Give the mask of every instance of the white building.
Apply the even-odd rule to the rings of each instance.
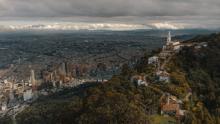
[[[1,110],[4,111],[8,110],[7,109],[7,103],[5,102],[3,102],[1,106]]]
[[[176,47],[175,45],[173,49],[176,51],[179,51],[181,49],[181,45],[177,45]]]
[[[148,82],[146,80],[146,76],[144,75],[134,75],[136,76],[132,76],[130,80],[131,80],[132,83],[136,83],[138,86],[145,85],[143,86],[148,86]]]
[[[137,80],[137,81],[138,86],[145,85],[143,86],[148,86],[148,83],[144,80],[138,79],[140,80]]]
[[[7,79],[5,79],[4,82],[6,85],[8,83]]]
[[[167,38],[166,45],[164,45],[160,54],[159,55],[160,58],[165,59],[171,55],[175,52],[179,52],[179,50],[180,50],[182,46],[180,42],[178,41],[172,41],[171,33],[169,31]]]
[[[178,41],[172,43],[173,49],[174,51],[178,52],[182,47],[181,43]]]
[[[155,64],[159,62],[159,57],[155,56],[151,57],[148,59],[148,64]]]
[[[202,42],[195,46],[196,49],[199,49],[203,47],[207,47],[208,46],[207,42]]]
[[[32,99],[33,97],[32,89],[30,89],[23,92],[23,97],[24,101],[27,101]]]
[[[31,70],[30,79],[30,83],[33,85],[31,86],[36,86],[35,74],[34,70]]]
[[[176,46],[180,45],[180,42],[178,41],[174,42],[172,42],[173,47],[174,46]]]
[[[170,77],[169,73],[168,73],[165,71],[159,71],[155,74],[159,77],[159,81],[168,83],[170,81]]]

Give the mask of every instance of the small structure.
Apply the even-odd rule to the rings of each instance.
[[[170,80],[170,74],[165,71],[159,71],[155,74],[158,76],[159,80],[159,81],[168,83]]]
[[[146,80],[146,76],[144,75],[135,75],[137,76],[132,76],[131,81],[133,83],[135,83],[139,86],[143,85],[144,86],[148,86],[148,82]]]
[[[180,42],[178,41],[172,42],[172,45],[175,46],[181,45],[180,44]]]
[[[207,47],[208,46],[207,42],[202,42],[198,44],[194,47],[197,49],[199,49],[203,47]]]
[[[63,81],[61,79],[59,82],[59,87],[62,87],[63,85]]]
[[[32,89],[29,89],[23,92],[23,97],[24,101],[28,101],[32,99],[33,97]]]
[[[208,43],[206,42],[201,42],[199,45],[203,47],[207,47],[208,45]]]
[[[181,48],[183,46],[179,45],[176,45],[175,47],[174,45],[174,49],[177,53]]]
[[[148,59],[148,64],[157,64],[159,61],[159,57],[155,56],[151,57]]]
[[[1,110],[4,111],[8,110],[7,109],[7,102],[2,102],[1,106]]]
[[[137,82],[138,86],[145,85],[143,86],[148,86],[148,83],[144,80],[139,79]]]
[[[5,78],[4,83],[7,84],[8,82],[7,78],[6,80]]]
[[[161,108],[161,114],[163,115],[176,116],[174,117],[179,118],[183,116],[184,116],[185,112],[185,110],[182,110],[181,107],[183,102],[176,97],[169,94],[166,95],[162,98],[160,102]]]
[[[175,41],[173,42],[172,43],[173,49],[175,52],[179,52],[181,50],[182,46],[180,42],[179,41]]]

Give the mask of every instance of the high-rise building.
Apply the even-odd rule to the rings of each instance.
[[[52,81],[54,81],[53,73],[50,73],[50,81],[54,82]]]
[[[33,96],[32,89],[30,89],[23,92],[23,97],[24,101],[28,101],[28,100],[32,99]]]
[[[60,70],[61,74],[66,76],[67,73],[66,64],[64,61],[61,65],[61,66]]]
[[[30,74],[31,72],[30,77],[30,82],[34,91],[36,89],[36,85],[35,74],[34,70],[31,70]]]
[[[9,97],[10,101],[13,101],[14,99],[14,82],[10,82],[10,90]]]
[[[3,102],[1,106],[1,110],[3,111],[7,110],[7,102]]]

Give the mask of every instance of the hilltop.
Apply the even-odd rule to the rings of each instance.
[[[186,104],[191,113],[195,119],[194,123],[206,123],[215,124],[220,123],[219,118],[220,99],[219,95],[220,83],[220,67],[219,63],[220,59],[220,34],[214,34],[207,36],[200,36],[185,42],[192,43],[199,43],[200,45],[193,46],[189,47],[184,47],[179,53],[175,55],[171,61],[168,66],[171,69],[169,70],[173,77],[172,82],[176,85],[182,85],[186,84],[190,86],[193,92],[192,100]]]

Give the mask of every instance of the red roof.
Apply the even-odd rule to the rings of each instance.
[[[162,111],[175,111],[179,110],[179,104],[164,104],[162,107]]]

